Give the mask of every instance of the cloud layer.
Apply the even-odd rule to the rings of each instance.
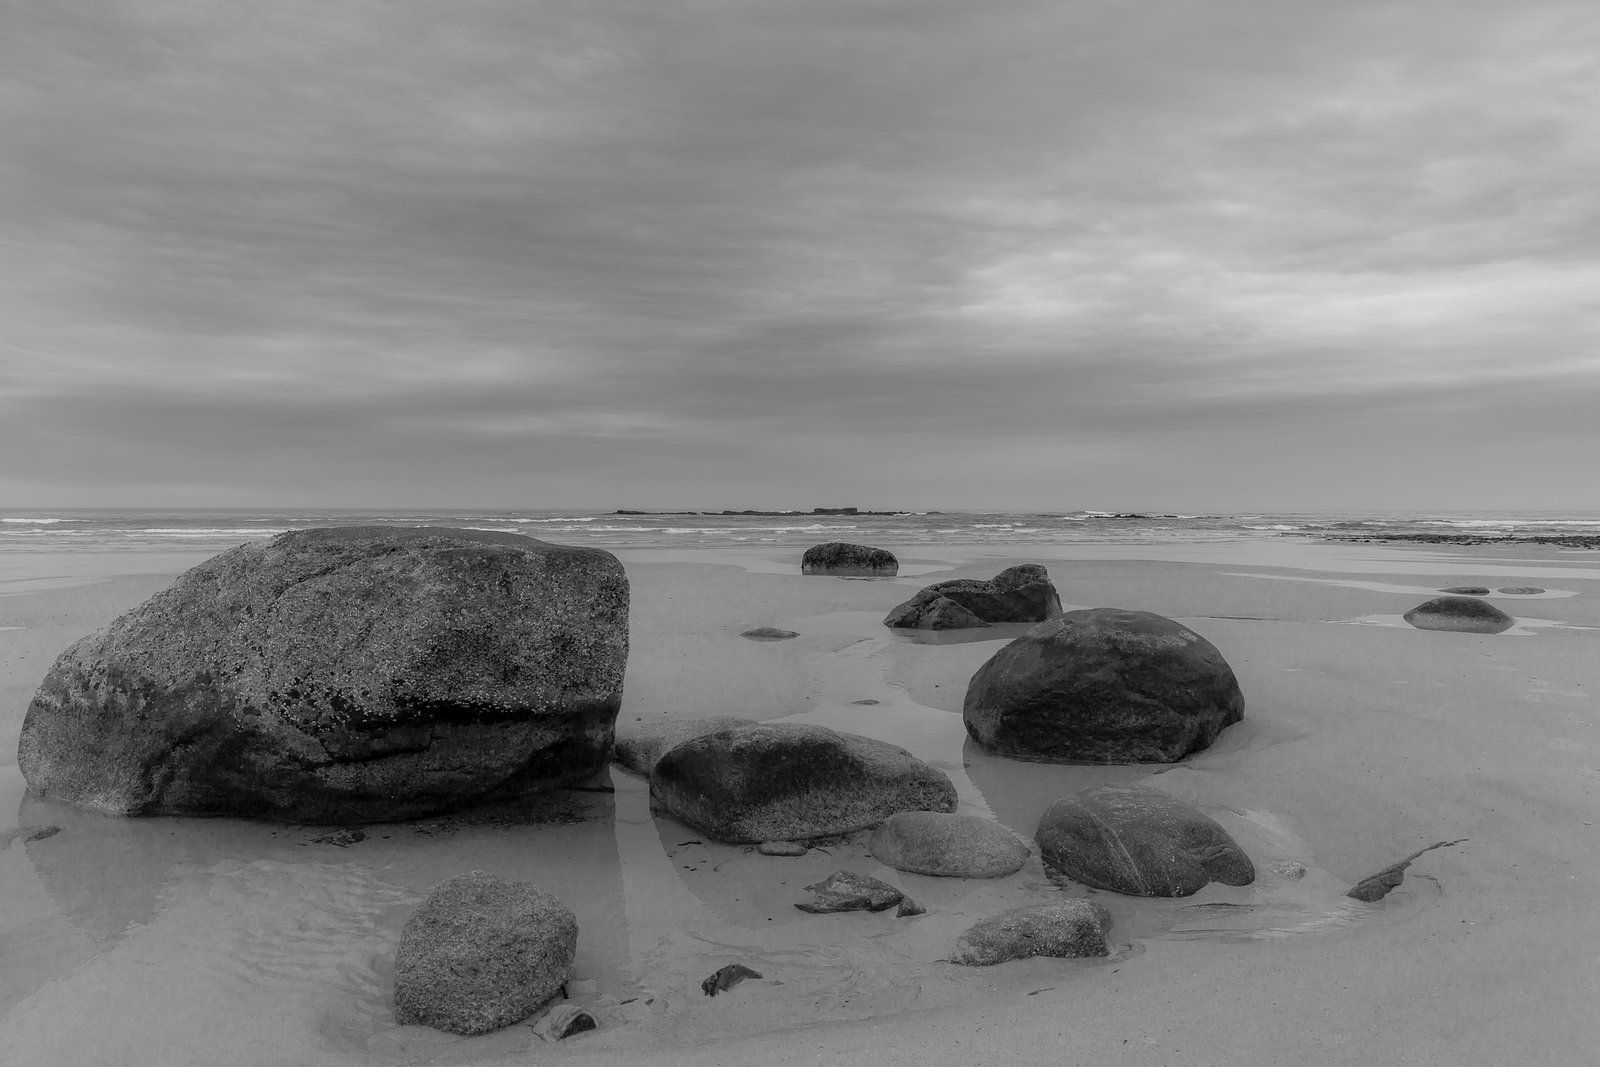
[[[110,0],[98,5],[20,5],[0,40],[0,449],[0,492],[17,503],[590,506],[1250,507],[1568,506],[1600,443],[1595,404],[1600,397],[1600,17],[1587,2],[1037,2],[706,0],[687,4],[474,0],[414,4]]]

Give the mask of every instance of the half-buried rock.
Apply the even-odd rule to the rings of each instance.
[[[970,966],[986,966],[1037,956],[1057,958],[1103,957],[1110,954],[1106,938],[1113,921],[1109,913],[1100,903],[1079,898],[1072,898],[1056,902],[1015,908],[979,922],[959,936],[949,958],[952,963]]]
[[[181,575],[172,586],[60,655],[28,709],[19,744],[18,765],[35,793],[113,814],[200,814],[348,823],[401,819],[534,792],[589,777],[604,768],[612,742],[627,653],[628,583],[618,559],[604,551],[547,544],[519,535],[439,528],[345,527],[297,531],[225,552]]]
[[[898,559],[887,550],[843,542],[831,542],[813,546],[805,551],[802,558],[802,574],[811,575],[894,577],[898,572]]]
[[[1515,619],[1488,602],[1474,597],[1446,596],[1429,600],[1405,613],[1402,617],[1413,626],[1422,629],[1491,634],[1503,632],[1516,624]]]
[[[420,1024],[462,1035],[482,1034],[521,1021],[557,993],[570,975],[579,929],[574,915],[559,899],[533,883],[507,880],[476,870],[441,882],[405,924],[396,956],[395,1018],[400,1024]]]
[[[946,629],[1011,622],[1039,622],[1061,613],[1061,601],[1043,565],[1024,564],[1005,569],[990,580],[957,579],[936,583],[922,589],[911,599],[895,607],[884,619],[884,625],[895,628]]]
[[[1070,612],[1035,626],[995,654],[972,676],[964,702],[964,720],[969,735],[986,749],[1016,758],[1046,761],[1102,763],[1172,762],[1210,745],[1223,728],[1242,719],[1244,703],[1235,675],[1221,653],[1200,635],[1177,622],[1149,612],[1100,608]]]
[[[717,731],[679,744],[661,755],[651,775],[651,797],[678,819],[724,842],[747,843],[782,840],[795,841],[848,832],[875,825],[896,812],[911,810],[953,811],[957,802],[956,790],[947,775],[886,742],[802,723],[766,723]]]
[[[1081,790],[1054,803],[1042,816],[1035,835],[1046,870],[1095,888],[1144,897],[1187,897],[1213,881],[1236,886],[1251,884],[1256,876],[1252,862],[1224,828],[1193,806],[1154,788],[1128,785],[1102,785]]]
[[[1030,853],[1029,846],[1008,829],[993,820],[947,812],[915,811],[892,814],[873,832],[868,849],[879,862],[905,872],[944,877],[987,878],[1006,876],[1022,868]]]

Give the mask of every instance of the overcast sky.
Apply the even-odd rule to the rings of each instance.
[[[1024,508],[1600,508],[1600,7],[1592,0],[569,0],[0,0],[0,503],[18,505]]]

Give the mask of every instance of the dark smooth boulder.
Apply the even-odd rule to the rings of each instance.
[[[1072,898],[1054,902],[1016,908],[980,921],[958,937],[949,958],[952,963],[969,966],[986,966],[1037,956],[1060,958],[1102,957],[1109,955],[1107,936],[1113,922],[1110,914],[1100,903],[1080,898]]]
[[[1479,586],[1461,586],[1446,588],[1439,591],[1445,593],[1466,596],[1485,596],[1491,592],[1487,587]]]
[[[1083,789],[1052,804],[1041,818],[1035,837],[1046,869],[1091,887],[1144,897],[1189,896],[1213,881],[1235,886],[1251,884],[1255,877],[1254,864],[1224,828],[1193,806],[1154,788],[1128,785],[1103,785]]]
[[[880,880],[848,871],[837,871],[820,882],[805,886],[805,890],[813,894],[814,900],[798,903],[794,906],[800,910],[815,914],[823,914],[857,910],[882,911],[901,903],[903,896],[902,891]]]
[[[1470,597],[1448,596],[1429,600],[1405,613],[1402,618],[1414,627],[1424,629],[1489,634],[1499,633],[1517,624],[1515,619],[1486,601]]]
[[[958,800],[949,777],[900,748],[882,741],[802,723],[766,723],[727,729],[682,742],[665,752],[655,764],[650,785],[652,798],[678,819],[720,840],[739,843],[805,839],[848,832],[873,826],[895,812],[911,810],[953,811]]]
[[[898,572],[898,562],[895,556],[887,550],[842,542],[830,542],[809,547],[802,556],[802,573],[806,575],[828,575],[894,577]]]
[[[952,628],[1010,622],[1039,622],[1061,613],[1061,600],[1042,565],[1024,564],[1005,569],[990,580],[957,579],[936,583],[921,590],[911,599],[895,607],[884,619],[884,625],[894,628]]]
[[[603,768],[611,747],[628,649],[628,583],[620,562],[608,552],[548,544],[514,534],[440,528],[339,527],[298,531],[231,549],[185,572],[167,589],[62,653],[31,703],[21,733],[18,762],[34,792],[109,813],[231,815],[308,822],[365,822],[406,818],[522,795],[587,778]]]
[[[971,678],[964,702],[964,719],[969,735],[985,748],[1011,757],[1048,761],[1104,763],[1172,762],[1210,745],[1223,728],[1243,718],[1244,700],[1232,669],[1214,646],[1186,626],[1153,613],[1110,608],[1074,611],[1042,623],[996,652]]]
[[[701,718],[642,724],[622,724],[617,730],[613,754],[614,761],[631,771],[647,777],[651,774],[657,761],[665,751],[685,741],[730,728],[755,725],[755,720],[729,716],[713,716]]]
[[[462,1035],[481,1034],[519,1022],[560,991],[570,974],[579,930],[574,915],[560,900],[538,886],[476,871],[440,882],[404,926],[396,956],[395,1018],[400,1024],[420,1024]]]
[[[944,877],[987,878],[1006,876],[1022,868],[1031,852],[1027,844],[1005,827],[990,819],[954,813],[918,811],[896,813],[884,821],[872,834],[868,847],[873,857],[888,866],[905,872]]]

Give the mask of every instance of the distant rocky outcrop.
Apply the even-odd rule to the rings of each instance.
[[[905,872],[944,877],[988,878],[1005,876],[1021,869],[1030,854],[1029,846],[1007,828],[990,819],[954,813],[919,811],[895,813],[883,822],[872,834],[868,847],[873,857],[886,865]]]
[[[1488,602],[1473,597],[1445,596],[1429,600],[1405,613],[1402,618],[1413,626],[1421,629],[1491,634],[1503,632],[1516,624],[1515,619]]]
[[[999,651],[972,676],[964,702],[964,717],[969,736],[989,750],[1024,759],[1105,763],[1171,762],[1210,745],[1223,728],[1242,719],[1244,701],[1233,671],[1216,647],[1186,626],[1153,613],[1110,608],[1074,611],[1037,625]]]
[[[1052,804],[1041,817],[1036,836],[1045,869],[1095,888],[1144,897],[1189,896],[1213,881],[1236,886],[1254,882],[1254,864],[1222,826],[1191,805],[1154,788],[1129,785],[1103,785],[1083,789]]]
[[[898,572],[898,562],[895,556],[887,550],[843,542],[830,542],[813,546],[805,551],[802,558],[802,574],[811,575],[894,577]]]
[[[986,966],[1037,956],[1060,958],[1102,957],[1110,954],[1107,939],[1112,923],[1111,915],[1100,903],[1080,898],[1072,898],[1049,903],[1016,908],[980,921],[958,937],[949,958],[952,963],[969,966]]]
[[[61,654],[30,705],[21,733],[18,762],[34,792],[109,813],[234,815],[308,822],[365,822],[406,818],[533,792],[588,777],[603,767],[611,746],[627,655],[628,583],[619,561],[607,551],[553,545],[512,534],[440,528],[339,527],[298,531],[230,550],[182,574],[172,586]]]
[[[622,724],[617,731],[613,755],[614,762],[638,774],[649,777],[662,753],[682,742],[731,728],[756,725],[755,720],[729,716],[713,716],[700,718],[641,724]]]
[[[559,991],[569,977],[579,931],[575,916],[559,899],[533,883],[507,880],[478,870],[450,878],[436,886],[404,926],[396,956],[395,1018],[400,1024],[420,1024],[462,1035],[483,1034],[524,1020]]]
[[[1011,622],[1039,622],[1061,613],[1061,600],[1042,565],[1024,564],[1005,569],[990,580],[957,579],[936,583],[922,589],[912,598],[894,608],[884,619],[884,625],[895,628],[945,629]]]
[[[866,828],[901,810],[953,811],[957,803],[956,791],[948,776],[900,748],[882,741],[802,723],[764,723],[721,730],[683,742],[662,753],[651,775],[651,796],[672,815],[719,840],[730,842],[798,841]]]

